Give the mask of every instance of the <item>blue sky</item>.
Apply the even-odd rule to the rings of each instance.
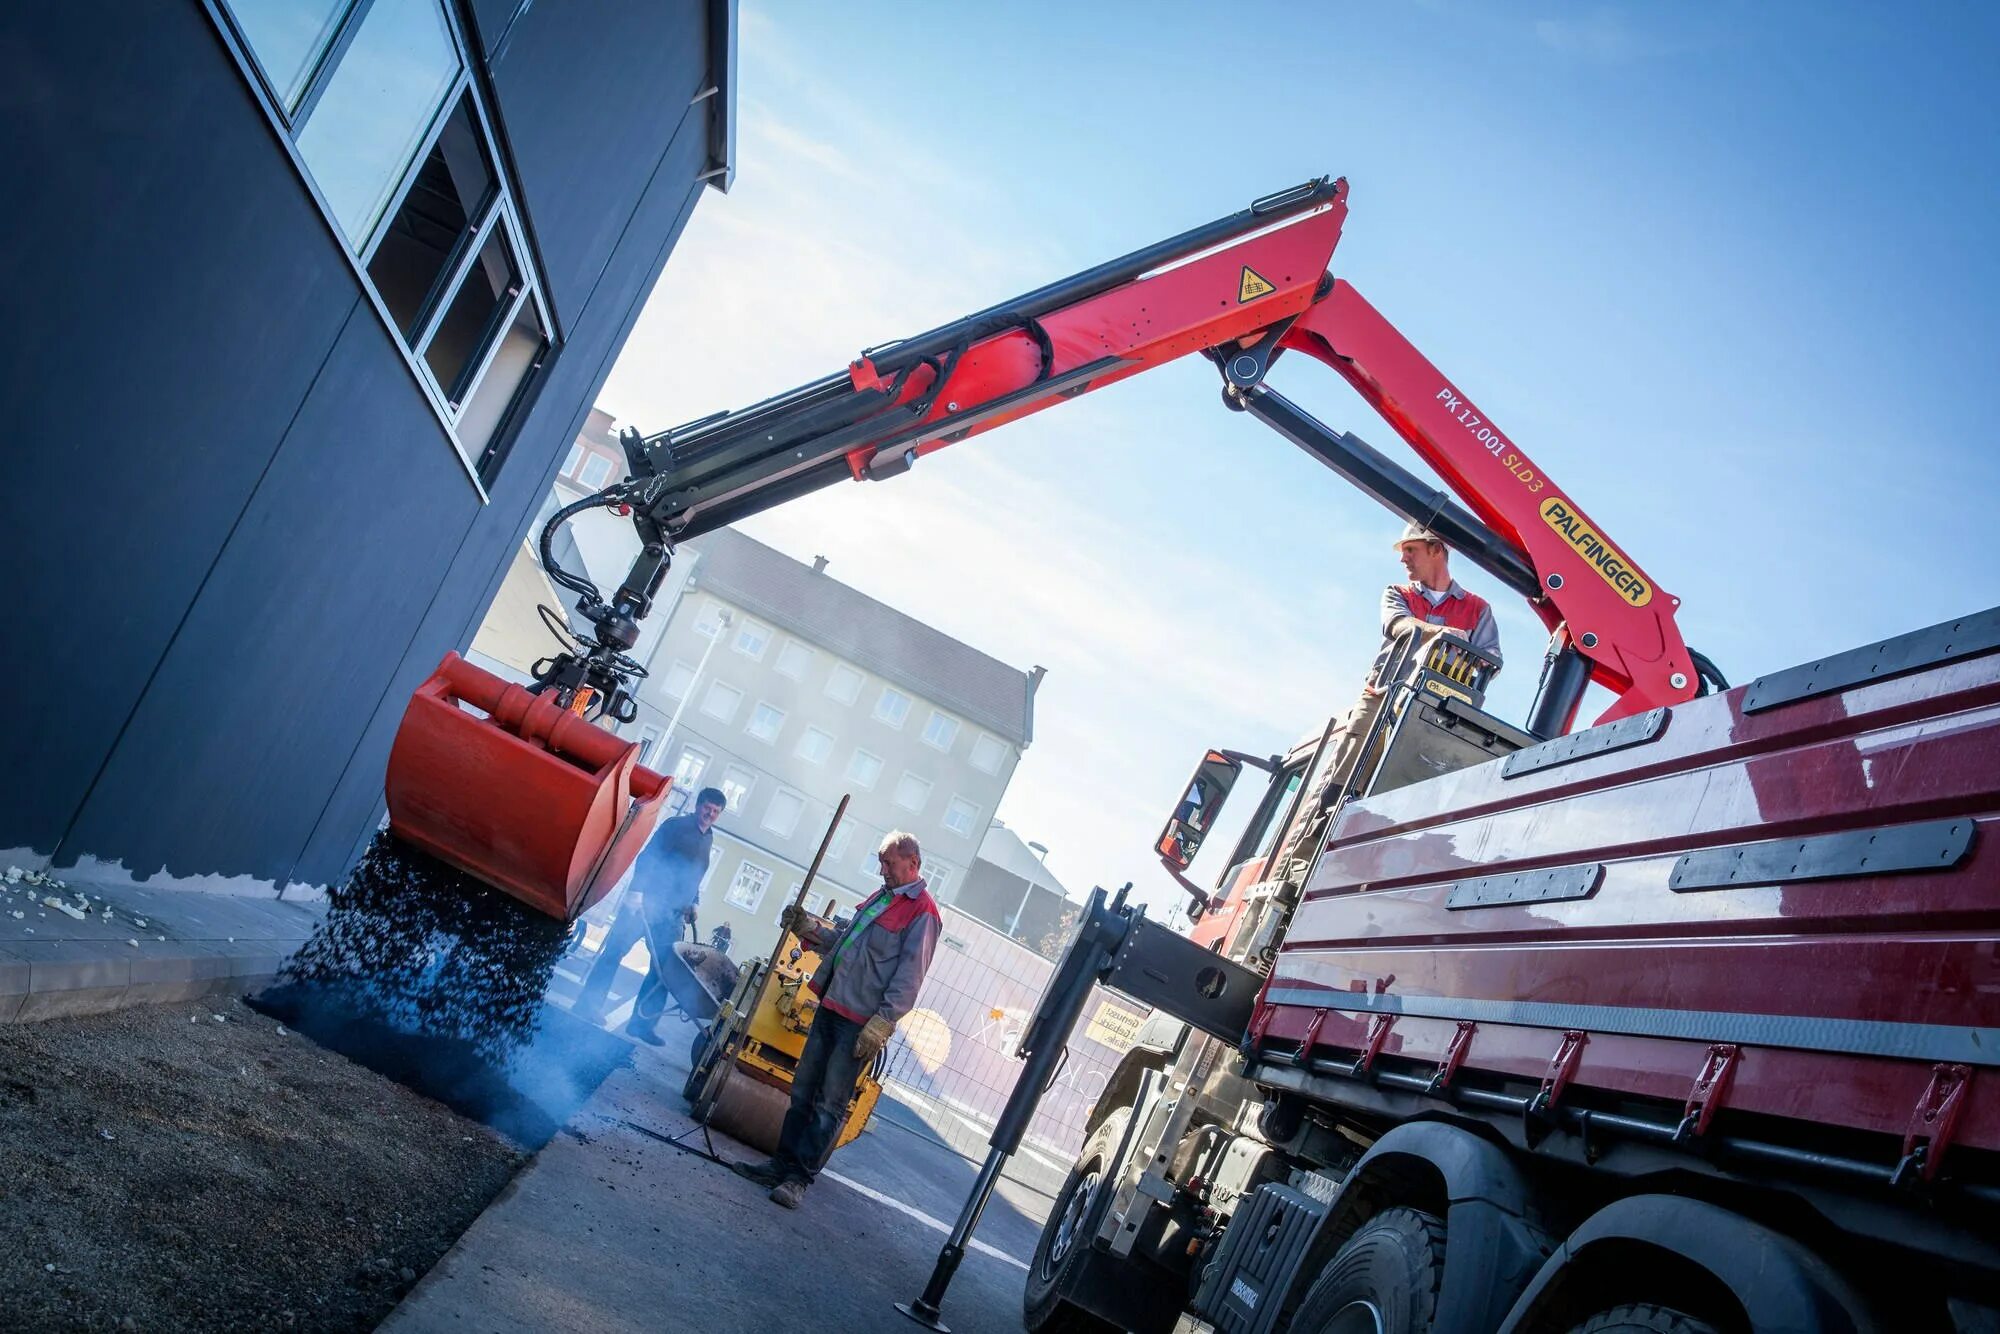
[[[1433,0],[1404,4],[991,6],[900,10],[745,3],[742,14],[737,186],[702,201],[600,401],[648,431],[757,399],[842,367],[860,348],[911,334],[1244,206],[1253,197],[1326,172],[1351,179],[1351,214],[1334,264],[1681,603],[1682,632],[1735,680],[2000,602],[2000,463],[1989,437],[2000,373],[2000,262],[1990,241],[2000,209],[2000,7],[1486,5]],[[1176,896],[1145,848],[1203,745],[1277,750],[1349,702],[1375,644],[1374,614],[1398,521],[1219,400],[1213,369],[1190,359],[933,456],[894,484],[840,487],[746,523],[746,531],[802,558],[827,553],[834,574],[1018,666],[1048,665],[1032,747],[1000,812],[1075,890],[1132,879],[1162,906]],[[1292,358],[1271,382],[1326,421],[1413,463],[1392,432],[1328,371]],[[1466,581],[1495,597],[1510,662],[1490,701],[1504,717],[1524,716],[1545,636],[1526,608],[1473,569]]]

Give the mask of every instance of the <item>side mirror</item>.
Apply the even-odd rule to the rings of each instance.
[[[1222,752],[1210,749],[1198,766],[1185,792],[1156,842],[1155,851],[1170,868],[1184,872],[1192,862],[1204,839],[1213,828],[1228,794],[1242,771],[1242,763]]]

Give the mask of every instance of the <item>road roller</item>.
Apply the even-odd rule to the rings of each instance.
[[[792,931],[783,929],[769,957],[746,964],[711,1019],[693,1036],[689,1075],[683,1089],[694,1119],[766,1154],[774,1154],[791,1096],[793,1077],[819,1002],[807,984],[820,962],[819,955]],[[885,1053],[879,1053],[859,1077],[847,1114],[833,1147],[845,1146],[862,1132],[880,1096]],[[828,844],[849,802],[844,795],[793,902],[803,908]],[[834,924],[820,917],[819,925],[830,930]]]

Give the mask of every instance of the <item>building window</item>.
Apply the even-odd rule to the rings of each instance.
[[[794,680],[802,680],[808,670],[815,655],[812,650],[794,639],[788,639],[782,647],[775,665],[778,672]]]
[[[953,873],[953,868],[946,864],[940,863],[934,866],[924,864],[922,871],[927,888],[934,898],[942,902],[946,900],[946,888],[949,884]]]
[[[902,727],[907,716],[912,702],[910,697],[892,687],[884,686],[874,708],[873,715],[877,720],[897,729]]]
[[[983,733],[976,739],[971,751],[970,762],[974,767],[989,774],[997,775],[1000,771],[1006,752],[1006,744],[989,734]]]
[[[728,610],[713,599],[704,599],[693,625],[694,632],[701,637],[713,639],[731,620]]]
[[[581,441],[574,441],[562,467],[560,476],[576,478],[583,463],[590,456],[590,452]],[[541,526],[537,523],[536,530]]]
[[[764,702],[759,702],[755,707],[745,729],[752,738],[768,743],[775,742],[782,728],[786,715],[784,711]]]
[[[857,698],[864,679],[861,673],[844,663],[836,663],[830,673],[824,693],[844,705],[852,705]]]
[[[852,819],[843,819],[834,831],[825,855],[830,863],[844,854],[851,840],[855,824]]]
[[[883,835],[864,825],[858,825],[860,847],[857,866],[865,885],[875,885],[880,883],[880,866],[878,855]]]
[[[796,747],[796,754],[810,763],[817,765],[824,764],[829,757],[835,740],[833,735],[817,727],[807,726]]]
[[[733,720],[743,697],[742,691],[720,680],[713,680],[705,695],[702,706],[703,712],[725,723]]]
[[[761,660],[768,648],[772,634],[770,627],[746,619],[741,624],[733,645],[735,651],[757,660]]]
[[[858,748],[851,758],[846,770],[846,778],[866,789],[873,789],[881,774],[883,767],[882,757]]]
[[[229,0],[230,14],[284,115],[296,112],[317,66],[338,30],[351,0]]]
[[[921,737],[925,743],[941,751],[949,752],[955,742],[959,729],[958,721],[939,711],[932,710]]]
[[[466,464],[484,487],[491,485],[504,458],[503,431],[526,384],[552,346],[544,297],[463,51],[461,36],[442,0],[290,0],[220,0],[280,128],[404,348],[413,373],[450,429]]]
[[[593,492],[603,487],[609,478],[612,470],[612,461],[603,455],[592,451],[584,461],[577,477],[583,488]]]
[[[638,738],[639,749],[637,757],[637,764],[649,766],[663,734],[659,728],[649,725],[642,725]]]
[[[674,787],[687,791],[700,782],[712,759],[708,753],[692,747],[684,747],[673,773]]]
[[[913,812],[920,812],[926,804],[932,788],[931,782],[907,770],[900,778],[895,791],[894,800],[897,805]]]
[[[971,838],[977,827],[979,808],[962,797],[954,796],[946,808],[942,821],[944,828],[963,837]]]
[[[780,789],[772,796],[762,823],[763,827],[781,837],[788,838],[795,832],[804,808],[804,798],[800,793],[786,789]]]
[[[693,683],[696,670],[694,666],[683,661],[675,660],[661,679],[661,690],[664,697],[673,700],[683,699]]]
[[[725,897],[728,903],[748,913],[754,913],[758,910],[771,879],[771,869],[746,860],[739,866]]]
[[[748,796],[754,787],[755,777],[750,771],[740,766],[731,764],[726,768],[720,786],[726,797],[729,810],[741,811]]]

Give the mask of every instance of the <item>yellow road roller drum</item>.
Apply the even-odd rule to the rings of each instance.
[[[757,960],[743,969],[736,986],[713,1019],[694,1039],[689,1078],[683,1089],[694,1118],[754,1149],[773,1154],[791,1098],[793,1076],[819,1003],[806,984],[820,958],[791,933],[786,931],[771,961]],[[880,1097],[881,1054],[858,1078],[854,1097],[833,1147],[845,1146],[860,1134]]]

